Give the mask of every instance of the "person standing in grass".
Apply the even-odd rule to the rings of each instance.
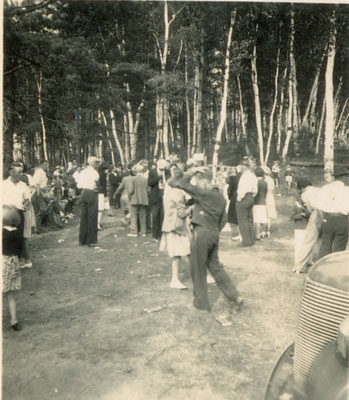
[[[190,244],[188,227],[187,222],[187,218],[190,214],[190,207],[186,207],[186,195],[184,191],[166,184],[165,186],[163,199],[164,209],[164,218],[162,226],[162,235],[160,245],[160,251],[166,251],[171,259],[172,272],[170,284],[170,288],[175,289],[188,289],[179,279],[178,272],[181,258],[185,257],[190,255]],[[183,178],[183,173],[176,163],[170,166],[171,176],[174,180]]]
[[[193,305],[196,309],[209,312],[211,309],[208,296],[207,281],[207,270],[209,270],[219,288],[228,300],[231,310],[235,304],[238,309],[243,304],[243,300],[230,278],[219,261],[218,257],[219,235],[227,220],[226,213],[226,202],[224,197],[217,186],[212,183],[212,171],[207,167],[197,167],[189,170],[184,174],[183,178],[171,178],[167,183],[172,187],[182,189],[191,196],[194,201],[192,220],[193,229],[190,249],[191,253],[190,259],[191,273],[194,289],[194,298]],[[194,174],[196,179],[196,186],[192,185],[190,182]]]
[[[2,250],[3,259],[2,268],[2,290],[6,295],[8,302],[10,314],[10,320],[11,326],[14,331],[21,331],[21,326],[18,321],[17,317],[15,293],[21,289],[21,267],[19,261],[19,257],[22,251],[23,245],[23,238],[21,232],[17,229],[21,222],[21,218],[16,207],[8,205],[3,205]]]
[[[128,233],[127,236],[134,237],[138,237],[138,223],[139,223],[142,237],[146,237],[146,216],[148,203],[148,192],[147,194],[148,184],[147,179],[143,176],[144,172],[144,168],[141,164],[137,164],[133,169],[135,175],[132,180],[132,185],[130,203],[131,225],[131,233]]]
[[[78,188],[82,190],[80,198],[81,210],[79,237],[79,245],[85,245],[92,246],[97,243],[98,229],[98,202],[99,180],[99,175],[97,170],[100,160],[94,156],[88,157],[88,166],[79,173]]]

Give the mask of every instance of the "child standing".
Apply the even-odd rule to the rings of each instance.
[[[20,223],[20,215],[15,207],[3,205],[3,218],[2,241],[3,265],[2,275],[3,281],[3,291],[7,297],[11,320],[11,326],[14,331],[20,331],[21,327],[17,319],[15,293],[16,291],[21,289],[21,269],[19,261],[19,256],[22,250],[23,240],[21,234],[17,228]]]

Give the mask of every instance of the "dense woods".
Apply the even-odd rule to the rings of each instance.
[[[4,164],[21,157],[30,166],[43,157],[52,165],[63,165],[73,158],[82,164],[90,154],[96,155],[116,164],[126,164],[134,159],[159,157],[177,153],[186,158],[197,152],[206,152],[209,161],[236,163],[244,154],[253,154],[262,165],[276,158],[284,160],[291,156],[316,154],[332,169],[334,147],[349,148],[348,53],[349,5],[312,4],[199,2],[63,1],[46,0],[22,2],[21,6],[7,0],[4,7],[4,83],[3,112]]]

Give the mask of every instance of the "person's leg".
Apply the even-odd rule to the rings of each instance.
[[[334,219],[334,223],[336,227],[335,236],[334,235],[333,246],[333,252],[345,251],[348,240],[348,230],[349,226],[348,220],[348,216],[344,215],[342,216],[336,216]]]
[[[146,226],[146,222],[147,206],[141,205],[139,207],[139,218],[141,234],[144,236],[146,235],[147,230]]]
[[[16,309],[16,303],[14,291],[10,291],[6,293],[7,297],[10,314],[11,322],[11,326],[12,326],[18,323]]]
[[[253,215],[252,211],[254,203],[254,200],[252,194],[247,194],[246,197],[247,197],[246,201],[247,209],[247,217],[248,235],[248,239],[247,244],[249,245],[253,245],[255,240],[254,226],[253,223]]]
[[[319,254],[319,258],[321,258],[328,254],[332,253],[332,246],[334,235],[334,233],[327,229],[327,224],[328,223],[324,222],[320,248]]]
[[[86,200],[86,193],[84,190],[81,195],[80,201],[81,209],[80,220],[79,241],[80,244],[84,245],[88,244],[87,239],[88,219],[88,204]]]
[[[242,245],[248,245],[248,239],[249,235],[247,219],[247,210],[242,200],[241,202],[237,202],[236,206],[236,210],[237,214],[239,228],[242,239]]]
[[[183,284],[180,282],[178,273],[179,269],[180,257],[173,257],[171,260],[172,273],[170,285],[170,288],[177,289],[186,289],[187,287]]]
[[[138,234],[138,206],[136,205],[132,205],[130,206],[131,224],[131,233],[136,234]]]
[[[191,265],[191,276],[193,283],[193,289],[194,299],[193,304],[197,309],[210,311],[210,307],[208,295],[206,273],[207,275],[207,266],[209,239],[208,231],[205,229],[200,227],[196,227],[193,232],[191,244],[190,267]]]
[[[89,191],[88,211],[88,215],[87,238],[87,244],[97,244],[98,228],[98,194],[91,191]]]
[[[152,234],[153,238],[158,240],[160,237],[160,233],[159,229],[160,223],[160,214],[161,212],[160,205],[159,203],[151,206],[152,220]]]
[[[229,276],[224,269],[218,258],[218,234],[214,241],[214,243],[209,253],[208,264],[208,268],[210,272],[215,280],[217,285],[222,292],[225,296],[230,302],[238,303],[241,299],[241,298],[237,289],[233,284]]]

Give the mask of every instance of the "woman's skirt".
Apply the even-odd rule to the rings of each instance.
[[[266,203],[267,215],[269,219],[273,219],[277,218],[277,213],[275,203],[274,195],[270,193],[269,194],[267,193],[266,199]]]
[[[189,237],[184,235],[180,235],[174,232],[163,232],[160,244],[160,251],[166,251],[171,258],[176,257],[181,257],[190,255],[190,242]]]
[[[267,210],[265,205],[254,205],[252,210],[253,214],[253,222],[256,223],[263,224],[267,224],[268,222]]]
[[[19,261],[18,256],[9,256],[3,255],[3,268],[2,272],[3,286],[2,292],[7,292],[21,289],[21,269]]]
[[[31,238],[32,234],[32,228],[35,228],[36,224],[35,223],[35,217],[34,210],[31,202],[28,208],[27,206],[27,208],[24,214],[24,226],[23,237],[26,238]]]

